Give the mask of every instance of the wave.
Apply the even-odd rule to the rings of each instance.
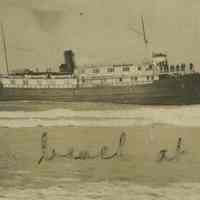
[[[61,185],[63,187],[53,186],[46,188],[38,188],[40,189],[32,188],[25,188],[21,189],[15,188],[11,188],[5,189],[0,187],[1,194],[0,198],[12,200],[31,199],[35,200],[40,199],[47,199],[52,200],[56,199],[61,200],[67,199],[72,200],[76,200],[80,199],[87,200],[100,199],[98,200],[115,199],[119,199],[130,200],[135,199],[139,200],[152,199],[157,199],[168,200],[166,199],[180,200],[185,199],[186,195],[188,200],[192,200],[199,199],[200,197],[199,191],[200,187],[199,183],[186,183],[172,184],[168,186],[162,187],[153,187],[127,182],[111,183],[104,181],[106,182],[90,183],[81,183],[77,184],[72,182],[73,186],[67,184]],[[80,192],[75,192],[78,190]]]
[[[86,110],[58,109],[52,109],[45,111],[0,111],[0,127],[24,127],[47,126],[91,126],[110,127],[133,126],[140,126],[154,124],[167,124],[179,126],[189,126],[200,127],[200,105],[196,105],[194,106],[177,106],[167,107],[142,106],[134,107],[129,109],[109,110]]]

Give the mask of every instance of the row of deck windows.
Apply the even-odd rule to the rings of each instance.
[[[32,84],[26,79],[22,81],[22,84],[26,86],[29,86],[27,85]],[[43,82],[39,80],[34,84],[40,86],[46,84],[44,83]],[[17,83],[15,79],[11,79],[10,82],[11,85],[16,85]],[[56,85],[56,82],[50,82],[52,83],[48,83],[51,85]],[[73,84],[71,83],[65,82],[64,84]]]
[[[124,72],[126,72],[130,71],[130,68],[129,67],[126,67],[122,68],[123,73]],[[110,73],[114,72],[116,70],[113,68],[107,68],[107,72]],[[98,69],[93,69],[93,71],[91,72],[98,74],[96,73],[100,73],[100,70]]]
[[[160,71],[163,72],[176,72],[174,71],[178,72],[182,72],[180,71],[184,72],[186,69],[186,65],[184,64],[178,65],[174,66],[176,65],[170,65],[170,67],[166,61],[164,61],[159,63],[158,64],[159,68],[160,66]],[[129,72],[130,70],[130,68],[128,64],[126,67],[125,65],[122,69],[123,72]],[[115,70],[115,68],[111,67],[109,68],[107,68],[107,72],[110,73],[114,72]],[[96,69],[96,68],[92,70],[92,74],[93,73],[97,74],[100,73],[100,69]],[[145,70],[152,70],[153,68],[153,66],[151,65]],[[193,70],[193,66],[192,62],[189,66],[189,69],[192,70]],[[142,69],[142,67],[140,66],[136,68],[138,69],[136,70],[141,71]],[[82,73],[85,73],[85,70],[83,70]]]
[[[152,80],[150,81],[154,80],[154,76],[146,76],[146,80],[148,81]],[[130,80],[133,81],[138,81],[138,77],[131,77]],[[123,82],[124,79],[121,77],[117,80],[119,80],[119,82]],[[82,83],[84,83],[86,81],[85,78],[82,77]],[[127,79],[126,78],[126,80],[127,80]],[[104,81],[105,81],[105,80],[104,79]]]
[[[129,72],[130,71],[130,67],[126,67],[128,66],[122,68],[123,73],[124,72]],[[107,72],[110,73],[114,72],[115,70],[115,68],[107,68]],[[92,72],[93,73],[97,74],[100,73],[100,69],[93,69]],[[139,71],[143,68],[140,67],[138,67],[137,70]],[[82,73],[85,73],[85,70],[82,70]],[[150,69],[152,69],[151,67]]]
[[[154,77],[152,76],[146,76],[146,79],[147,81],[154,80]],[[130,77],[130,80],[133,81],[138,81],[138,77],[136,76],[134,77]],[[10,81],[11,86],[12,85],[16,85],[16,80],[12,79]],[[28,80],[23,80],[23,85],[28,86],[29,84]],[[42,82],[41,81],[37,81],[37,84],[35,85],[41,86],[42,84]],[[83,76],[81,80],[82,82],[83,84],[85,82],[85,78]],[[123,82],[123,78],[121,77],[117,80],[119,80],[119,82]],[[51,83],[52,86],[57,84],[55,83]],[[125,78],[126,80],[128,79],[126,78]]]

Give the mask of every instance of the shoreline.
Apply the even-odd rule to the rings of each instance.
[[[167,123],[161,123],[157,122],[159,123],[145,123],[138,125],[133,124],[131,125],[109,125],[111,126],[102,125],[98,126],[98,125],[60,125],[47,125],[23,126],[0,126],[0,129],[56,129],[65,129],[69,128],[70,129],[72,128],[77,129],[89,129],[93,128],[100,129],[120,129],[118,130],[137,128],[135,129],[150,128],[154,129],[155,127],[162,128],[169,127],[177,129],[199,129],[200,131],[200,124],[199,126],[191,125],[179,125]],[[11,119],[7,119],[11,121],[13,120]]]

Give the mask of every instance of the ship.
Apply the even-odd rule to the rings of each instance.
[[[70,49],[64,51],[64,58],[65,62],[59,66],[59,71],[55,72],[48,70],[44,72],[35,71],[27,69],[20,72],[9,72],[6,43],[4,32],[2,27],[2,34],[6,67],[7,73],[0,75],[0,101],[15,101],[19,100],[34,101],[54,101],[77,102],[97,102],[122,103],[144,105],[181,105],[200,104],[200,73],[195,70],[194,64],[190,63],[186,64],[182,63],[174,65],[168,63],[168,58],[166,53],[152,53],[152,57],[150,61],[140,64],[124,63],[120,64],[98,65],[77,66],[75,60],[75,53]],[[143,18],[142,19],[143,37],[145,45],[147,45],[148,41],[146,37]]]

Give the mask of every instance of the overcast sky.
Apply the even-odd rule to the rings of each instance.
[[[170,62],[187,62],[192,61],[199,66],[200,62],[200,16],[199,12],[200,8],[200,0],[0,0],[0,19],[4,25],[7,43],[9,64],[11,69],[30,67],[32,68],[37,67],[44,69],[48,66],[56,68],[59,64],[63,62],[63,53],[64,49],[73,49],[76,55],[76,62],[81,65],[89,63],[96,63],[100,64],[124,62],[132,62],[138,63],[152,51],[157,52],[167,52]],[[134,28],[141,31],[140,15],[144,16],[147,35],[149,41],[149,50],[145,50],[142,37],[132,30]],[[0,60],[1,70],[5,69],[2,44],[1,42]]]

